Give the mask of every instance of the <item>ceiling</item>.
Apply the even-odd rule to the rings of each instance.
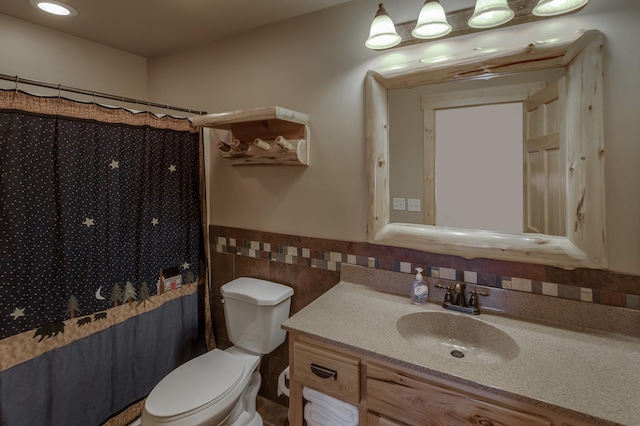
[[[0,4],[0,13],[141,56],[149,58],[192,46],[225,39],[259,27],[309,13],[345,2],[350,0],[73,0],[60,0],[79,11],[76,17],[63,17],[51,15],[41,11],[30,4],[28,0],[2,0]]]

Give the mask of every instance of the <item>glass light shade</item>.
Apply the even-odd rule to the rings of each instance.
[[[507,3],[507,0],[477,0],[473,14],[468,23],[469,26],[475,28],[488,28],[501,25],[511,20],[515,15],[514,11],[510,9]]]
[[[34,0],[30,0],[30,4],[35,7],[39,9],[48,13],[57,15],[62,16],[73,16],[77,15],[77,11],[72,7],[58,1],[53,0],[49,1]]]
[[[421,10],[415,27],[412,32],[413,37],[421,39],[429,39],[441,37],[451,32],[452,28],[447,21],[444,9],[438,1],[434,1],[426,0]]]
[[[539,0],[538,4],[533,9],[532,13],[537,16],[552,16],[570,12],[578,9],[587,4],[589,0]]]
[[[381,3],[377,12],[371,25],[369,37],[365,43],[365,46],[371,49],[383,49],[392,47],[400,43],[401,38],[397,33],[394,24]]]

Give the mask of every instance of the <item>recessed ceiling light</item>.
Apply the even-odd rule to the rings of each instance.
[[[47,1],[37,0],[30,0],[30,4],[35,7],[39,9],[48,13],[57,15],[62,16],[74,16],[79,13],[72,7],[60,2],[51,0]]]

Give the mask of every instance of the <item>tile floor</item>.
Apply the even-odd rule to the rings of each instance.
[[[256,409],[262,418],[265,426],[288,426],[288,408],[275,403],[269,400],[259,396],[257,400]]]

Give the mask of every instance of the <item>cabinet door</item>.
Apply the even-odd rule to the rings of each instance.
[[[522,412],[481,399],[473,395],[449,388],[443,387],[373,364],[369,364],[367,370],[366,389],[368,409],[410,425],[423,426],[476,425],[491,426],[552,426],[552,421],[544,417]]]

